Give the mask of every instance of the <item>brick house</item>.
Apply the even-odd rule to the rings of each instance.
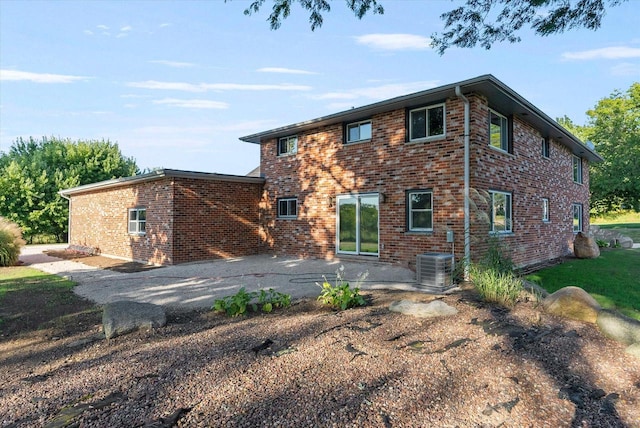
[[[347,257],[393,263],[415,268],[416,255],[427,252],[454,254],[457,260],[479,258],[493,235],[509,246],[515,264],[524,267],[571,253],[575,233],[589,228],[589,163],[601,161],[601,157],[537,108],[493,76],[486,75],[240,138],[244,141],[261,145],[260,166],[247,177],[169,170],[91,184],[59,192],[70,201],[69,239],[71,247],[97,250],[106,255],[158,264],[241,256],[266,252],[316,258]]]
[[[265,180],[260,217],[267,248],[277,253],[323,258],[354,257],[414,267],[416,255],[425,252],[454,253],[456,258],[476,258],[485,251],[489,236],[497,236],[511,248],[514,262],[520,266],[531,265],[571,253],[575,232],[589,228],[589,163],[601,161],[600,156],[536,107],[490,74],[381,102],[339,113],[242,137],[243,141],[260,145],[261,155],[260,171]]]
[[[264,239],[260,234],[259,209],[264,179],[257,177],[234,176],[164,169],[145,174],[95,183],[61,191],[61,195],[69,200],[69,248],[98,253],[122,259],[165,265],[208,259],[236,257],[260,253]]]

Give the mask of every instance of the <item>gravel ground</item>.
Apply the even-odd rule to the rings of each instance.
[[[293,307],[272,314],[230,319],[210,312],[172,312],[167,327],[153,331],[139,332],[107,341],[99,338],[100,325],[88,326],[83,331],[64,337],[26,336],[0,342],[0,427],[169,427],[260,427],[640,427],[640,361],[624,353],[624,346],[603,337],[593,326],[548,316],[531,302],[521,302],[511,312],[477,302],[471,290],[440,298],[460,312],[451,318],[419,319],[387,311],[389,302],[405,298],[426,302],[436,297],[397,291],[367,291],[368,306],[337,313],[321,307],[312,299],[297,301]]]

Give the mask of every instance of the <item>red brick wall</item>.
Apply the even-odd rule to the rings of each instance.
[[[261,248],[261,240],[259,220],[259,207],[262,189],[262,184],[175,178],[174,243],[174,263],[180,263],[201,260],[236,257],[260,253]]]
[[[101,254],[159,264],[174,264],[172,243],[173,235],[173,189],[171,179],[165,178],[154,181],[141,183],[128,186],[93,191],[71,196],[71,221],[70,246],[97,248]],[[147,212],[146,236],[137,236],[128,234],[128,208],[145,207]]]
[[[97,248],[101,254],[157,264],[174,264],[193,261],[257,254],[261,249],[261,238],[259,220],[259,210],[262,188],[262,184],[175,178],[164,178],[158,180],[109,189],[97,190],[72,196],[70,246]],[[128,234],[128,208],[145,207],[147,216],[146,233],[143,237]]]
[[[261,210],[266,243],[276,252],[295,255],[330,258],[335,255],[336,227],[336,209],[330,200],[339,194],[373,192],[384,193],[385,201],[380,204],[380,237],[379,260],[413,266],[416,254],[424,252],[451,252],[454,247],[457,259],[463,256],[464,234],[463,211],[464,124],[463,103],[455,97],[446,100],[446,137],[440,140],[421,143],[406,143],[405,110],[396,110],[372,117],[372,141],[343,145],[343,128],[340,124],[298,134],[298,153],[291,156],[276,156],[276,140],[265,141],[261,146],[261,170],[266,179]],[[584,185],[573,184],[570,153],[556,142],[552,142],[550,160],[541,157],[540,133],[516,118],[514,128],[514,155],[504,154],[489,148],[487,101],[481,97],[471,96],[471,186],[480,191],[492,189],[513,192],[514,234],[503,238],[513,249],[515,263],[525,265],[566,254],[573,238],[571,202],[584,203],[585,229],[588,225],[588,165],[583,161]],[[406,231],[406,191],[411,189],[431,189],[433,193],[434,216],[432,233],[410,233]],[[479,209],[472,211],[472,254],[483,251],[489,234],[487,222],[476,220],[478,212],[488,208],[480,203]],[[298,219],[276,219],[276,200],[283,197],[298,197]],[[541,224],[541,197],[550,198],[551,223]],[[446,243],[447,229],[454,230],[454,245]]]

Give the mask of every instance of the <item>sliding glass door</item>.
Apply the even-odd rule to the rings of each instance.
[[[337,252],[345,254],[378,255],[379,237],[379,194],[365,194],[363,195],[343,195],[337,197],[337,229],[338,233],[337,240]]]

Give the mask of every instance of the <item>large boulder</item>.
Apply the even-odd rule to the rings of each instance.
[[[166,323],[166,314],[163,308],[160,306],[148,303],[141,303],[130,301],[117,301],[104,305],[102,319],[104,332],[107,339],[143,328],[148,329],[163,327]]]
[[[406,300],[392,302],[389,307],[390,311],[397,312],[412,316],[424,318],[455,315],[459,312],[453,307],[440,300],[435,300],[429,303],[423,303]]]
[[[600,256],[600,250],[594,238],[593,238],[582,232],[579,232],[576,236],[574,240],[574,255],[578,258],[585,259],[596,258]]]
[[[581,288],[573,286],[568,286],[557,291],[543,299],[542,304],[545,310],[549,313],[591,323],[596,323],[601,307],[594,298]]]
[[[627,317],[614,311],[606,310],[602,310],[598,315],[597,320],[597,324],[602,333],[610,338],[628,345],[640,343],[640,321]]]

